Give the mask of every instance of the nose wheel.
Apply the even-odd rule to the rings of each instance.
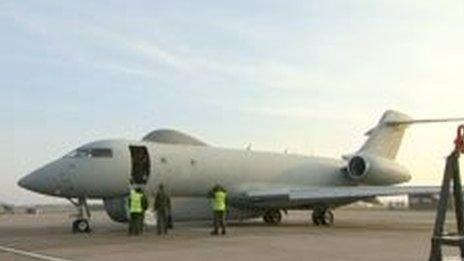
[[[333,224],[334,220],[334,216],[331,210],[329,209],[318,209],[320,210],[315,209],[312,214],[312,221],[314,225],[318,226],[322,225],[325,226],[329,226]]]
[[[90,224],[88,220],[86,219],[78,219],[74,221],[73,222],[72,227],[73,233],[88,233],[91,231],[90,226]]]
[[[90,221],[91,214],[85,198],[78,198],[78,201],[76,202],[71,199],[68,200],[77,208],[77,210],[76,219],[73,221],[72,226],[72,232],[75,233],[89,233],[91,232]]]

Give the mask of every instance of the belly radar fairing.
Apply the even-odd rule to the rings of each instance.
[[[182,213],[186,213],[185,219],[201,219],[210,217],[205,196],[211,187],[219,183],[228,189],[230,198],[231,218],[244,218],[260,216],[268,223],[279,223],[282,217],[281,210],[304,209],[313,209],[312,219],[315,224],[329,224],[334,221],[331,209],[357,201],[371,199],[377,196],[421,193],[439,190],[432,187],[399,187],[391,186],[409,181],[411,177],[407,169],[395,161],[405,130],[410,124],[419,123],[454,121],[460,121],[464,118],[421,120],[414,120],[404,114],[393,111],[386,111],[376,126],[367,133],[368,139],[360,149],[342,160],[299,155],[228,149],[210,146],[206,143],[188,135],[174,130],[160,130],[149,133],[140,141],[124,140],[120,139],[99,141],[87,144],[29,174],[18,182],[21,187],[44,194],[70,199],[77,207],[81,215],[76,222],[87,222],[90,216],[85,199],[103,199],[107,212],[113,220],[122,222],[127,220],[127,210],[125,203],[131,181],[143,187],[148,195],[152,195],[159,183],[164,183],[173,197],[180,197],[186,202],[197,202],[176,205],[173,211],[180,213],[174,217],[182,217]]]

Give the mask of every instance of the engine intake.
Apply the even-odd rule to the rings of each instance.
[[[349,160],[347,170],[347,174],[348,178],[356,182],[368,185],[391,185],[409,181],[411,177],[407,169],[394,161],[380,157],[368,155],[356,155]]]
[[[128,201],[128,197],[119,197],[117,198],[107,198],[103,200],[105,209],[109,217],[114,221],[122,223],[125,223],[129,221],[129,211],[127,205]]]
[[[348,170],[351,178],[355,180],[359,181],[365,178],[366,173],[368,169],[368,162],[366,162],[363,158],[359,156],[354,156],[349,162]]]

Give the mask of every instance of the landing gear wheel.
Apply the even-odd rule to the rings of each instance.
[[[280,224],[282,220],[282,215],[280,211],[281,210],[273,210],[266,212],[263,217],[264,222],[268,224]]]
[[[325,211],[324,211],[322,216],[321,217],[322,225],[329,226],[333,224],[334,220],[334,216],[332,212],[333,211],[327,210]]]
[[[72,232],[75,233],[90,233],[91,231],[89,220],[91,216],[91,214],[85,198],[79,198],[78,197],[77,202],[72,200],[73,199],[68,199],[77,209],[77,211],[76,218],[72,224]]]
[[[78,219],[73,222],[73,233],[87,233],[91,232],[89,221],[86,219]]]
[[[269,216],[265,214],[263,217],[263,221],[266,223],[271,223],[270,217]]]
[[[334,216],[331,210],[327,209],[323,210],[318,210],[320,211],[315,210],[313,211],[312,216],[312,221],[314,225],[319,226],[319,225],[330,226],[334,221]]]
[[[315,211],[314,210],[311,216],[312,220],[312,221],[315,226],[319,226],[321,224],[320,222],[319,213],[318,213]]]

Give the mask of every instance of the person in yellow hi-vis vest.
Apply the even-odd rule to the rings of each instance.
[[[211,200],[213,212],[213,220],[214,230],[210,233],[213,235],[218,235],[219,225],[221,228],[223,236],[226,234],[226,224],[227,200],[227,192],[222,186],[218,184],[209,192],[209,197]]]
[[[133,187],[130,191],[129,202],[130,217],[129,226],[129,235],[138,235],[143,233],[143,225],[144,215],[147,208],[148,204],[146,197],[143,192],[142,188],[136,186],[135,190]]]

